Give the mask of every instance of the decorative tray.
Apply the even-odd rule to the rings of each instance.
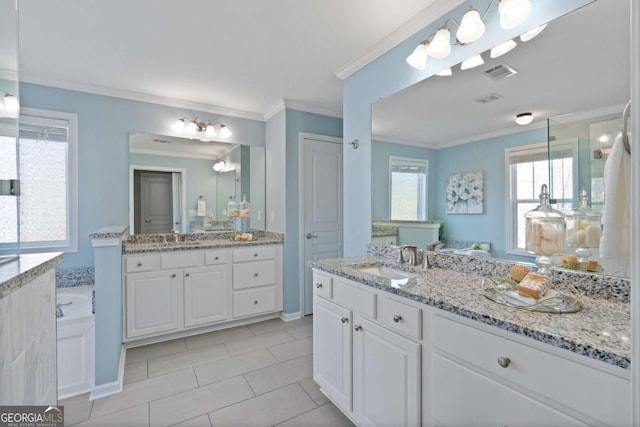
[[[488,278],[489,282],[489,286],[485,286],[485,282],[483,279],[483,284],[484,296],[490,300],[505,306],[531,311],[547,313],[572,313],[580,311],[583,307],[580,300],[584,294],[576,296],[570,295],[554,290],[548,290],[545,296],[539,300],[519,295],[517,289],[517,284],[509,280],[502,280],[498,283]]]

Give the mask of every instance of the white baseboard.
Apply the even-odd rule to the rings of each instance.
[[[95,400],[122,392],[123,386],[124,375],[125,359],[126,350],[124,346],[122,346],[121,349],[120,359],[117,380],[99,385],[94,388],[90,395],[89,400]]]
[[[286,321],[290,321],[302,318],[301,312],[286,313],[282,312],[280,316],[281,320]]]

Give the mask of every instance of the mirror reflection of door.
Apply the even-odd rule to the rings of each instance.
[[[134,234],[144,234],[167,233],[171,232],[173,225],[173,177],[171,172],[164,172],[137,170],[134,173]]]

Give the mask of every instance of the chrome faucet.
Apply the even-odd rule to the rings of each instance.
[[[405,249],[408,251],[409,258],[406,262],[413,266],[417,265],[417,247],[409,245],[400,245],[399,248],[399,254],[397,260],[397,264],[404,264],[405,262],[403,253]]]
[[[430,251],[435,251],[438,249],[436,248],[443,247],[445,244],[443,242],[439,241],[434,241],[436,242],[429,243],[427,246],[427,250]]]
[[[429,260],[429,256],[427,251],[425,251],[424,256],[423,265],[422,263],[422,268],[426,270],[432,268],[432,266]]]

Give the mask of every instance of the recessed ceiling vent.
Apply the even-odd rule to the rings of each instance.
[[[501,80],[517,74],[517,71],[512,67],[505,63],[501,63],[491,67],[483,72],[484,75],[495,81]]]
[[[480,103],[485,104],[496,101],[502,99],[502,96],[496,93],[489,93],[489,94],[476,98],[474,98],[474,100]]]
[[[169,144],[173,142],[172,141],[166,140],[157,139],[153,139],[153,142]]]

